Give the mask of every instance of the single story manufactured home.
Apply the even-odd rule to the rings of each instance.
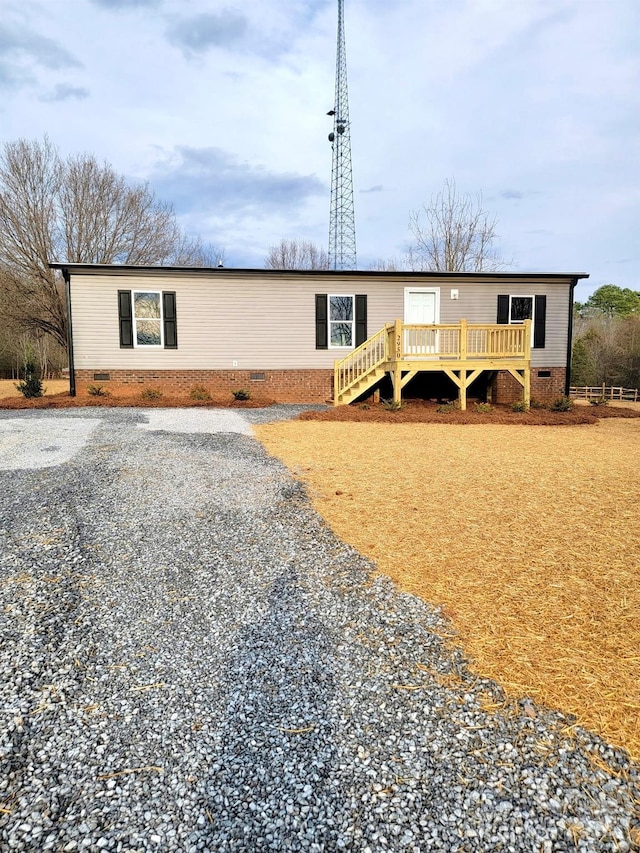
[[[460,400],[464,407],[468,396],[500,403],[532,398],[548,400],[568,392],[571,352],[573,290],[585,273],[471,273],[286,270],[125,266],[126,265],[51,264],[63,273],[67,290],[71,391],[75,393],[76,383],[146,383],[188,389],[202,384],[214,391],[243,389],[284,402],[353,402],[379,390],[398,401],[401,395]]]

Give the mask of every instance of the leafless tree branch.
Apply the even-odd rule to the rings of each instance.
[[[270,247],[269,252],[265,260],[265,267],[273,269],[288,269],[292,270],[313,269],[329,269],[329,261],[327,251],[308,240],[297,238],[284,238],[276,245]]]
[[[90,153],[63,158],[46,136],[43,141],[19,140],[7,143],[0,154],[0,290],[3,314],[25,329],[49,335],[66,347],[66,312],[64,290],[59,276],[47,266],[51,261],[104,264],[208,266],[217,264],[224,256],[217,250],[185,235],[177,223],[172,206],[157,199],[147,184],[131,185],[107,163],[99,164]]]
[[[499,258],[494,248],[494,243],[498,236],[496,232],[497,219],[484,211],[481,195],[459,194],[454,180],[446,180],[443,190],[433,196],[420,210],[411,212],[409,226],[415,241],[409,248],[407,262],[410,269],[428,271],[496,271],[512,266],[512,262]]]

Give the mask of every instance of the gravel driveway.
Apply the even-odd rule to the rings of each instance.
[[[102,409],[0,414],[0,849],[14,851],[470,851],[630,851],[634,788],[639,776],[623,755],[585,732],[567,730],[567,719],[524,703],[505,712],[499,688],[470,674],[460,653],[442,645],[447,628],[433,608],[371,575],[371,564],[332,535],[309,505],[302,489],[250,434],[250,422],[293,415],[294,406],[267,411]],[[606,760],[618,773],[601,769]]]

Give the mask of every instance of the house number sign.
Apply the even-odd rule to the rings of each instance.
[[[397,335],[396,338],[396,359],[401,360],[402,358],[402,340],[401,335]]]

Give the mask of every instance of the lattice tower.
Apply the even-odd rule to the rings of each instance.
[[[332,146],[332,166],[329,241],[329,265],[331,269],[343,270],[357,269],[355,225],[348,97],[346,53],[344,26],[344,0],[338,0],[338,21],[335,99],[334,109],[327,114],[333,116],[333,132],[328,135]]]

